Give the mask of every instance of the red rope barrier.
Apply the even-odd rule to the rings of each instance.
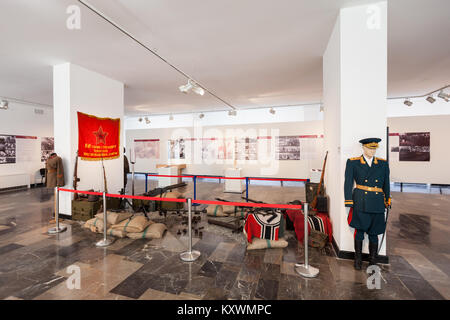
[[[229,205],[251,207],[269,208],[290,209],[300,209],[303,207],[300,205],[270,204],[262,203],[253,203],[233,202],[219,201],[197,200],[192,200],[192,203],[204,204],[221,205]],[[138,196],[127,195],[111,194],[106,194],[106,197],[121,198],[133,199],[146,200],[160,201],[177,202],[187,202],[187,199],[163,198],[156,197]],[[58,188],[59,191],[74,193],[83,194],[87,194],[103,196],[103,193],[97,192],[84,191],[68,189]]]
[[[282,178],[250,178],[250,177],[247,179],[252,180],[259,180],[276,181],[305,181],[305,182],[309,180],[310,179],[298,179]]]
[[[248,177],[249,180],[256,180],[277,181],[299,181],[306,182],[310,180],[308,179],[302,179],[280,178],[256,178]],[[245,177],[234,177],[214,176],[196,176],[198,178],[203,179],[227,179],[244,180],[247,178]],[[147,176],[159,177],[163,177],[184,178],[192,178],[196,177],[193,175],[165,175],[151,174],[147,174]]]
[[[254,207],[269,208],[290,209],[302,209],[302,205],[291,205],[277,204],[255,203],[251,203],[231,202],[219,201],[197,200],[192,200],[192,203],[204,204],[215,205],[226,205],[230,206],[232,205],[237,206]]]

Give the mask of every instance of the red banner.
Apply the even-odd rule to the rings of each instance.
[[[78,131],[79,135],[78,150],[79,155],[82,160],[90,160],[95,161],[102,160],[115,159],[119,157],[120,135],[120,118],[115,119],[107,118],[100,118],[79,112],[77,112],[78,118]]]

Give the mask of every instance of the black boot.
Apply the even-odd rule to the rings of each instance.
[[[355,240],[354,243],[355,253],[355,257],[354,266],[356,270],[361,270],[362,266],[362,245],[363,241],[361,240]]]
[[[378,243],[379,242],[369,242],[369,266],[372,265],[376,265],[377,261]]]

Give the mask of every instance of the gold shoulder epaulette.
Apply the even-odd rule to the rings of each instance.
[[[354,160],[360,160],[360,157],[352,157],[354,158],[350,158],[348,159],[353,161]]]
[[[376,157],[377,160],[386,161],[388,160],[385,159]]]

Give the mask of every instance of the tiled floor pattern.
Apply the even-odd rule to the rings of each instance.
[[[194,248],[203,254],[197,261],[190,263],[182,262],[178,254],[186,249],[187,237],[176,232],[183,227],[180,216],[170,214],[165,218],[153,212],[152,218],[167,223],[169,230],[162,239],[148,240],[118,239],[108,248],[97,248],[94,243],[103,236],[82,228],[78,222],[64,220],[69,230],[58,235],[51,236],[46,233],[52,214],[53,199],[50,191],[40,188],[0,195],[0,299],[262,299],[450,299],[450,271],[449,218],[450,196],[446,194],[393,193],[393,205],[388,224],[388,249],[390,264],[381,266],[381,290],[369,290],[366,285],[368,274],[353,269],[352,261],[337,259],[331,245],[321,250],[310,248],[310,263],[321,270],[316,279],[305,279],[295,273],[294,264],[303,260],[303,247],[299,245],[292,232],[288,233],[289,247],[282,249],[271,249],[247,251],[243,235],[233,233],[228,229],[207,224],[206,218],[202,213],[203,236],[193,238]],[[250,198],[275,203],[283,203],[304,197],[304,188],[286,185],[282,187],[275,185],[251,185]],[[216,182],[203,182],[198,185],[198,198],[211,200],[216,197],[239,200],[239,195],[223,193],[223,185]],[[137,192],[143,192],[143,179],[138,179],[136,186]],[[193,196],[192,184],[183,189],[186,196]],[[74,277],[80,275],[79,284]]]

